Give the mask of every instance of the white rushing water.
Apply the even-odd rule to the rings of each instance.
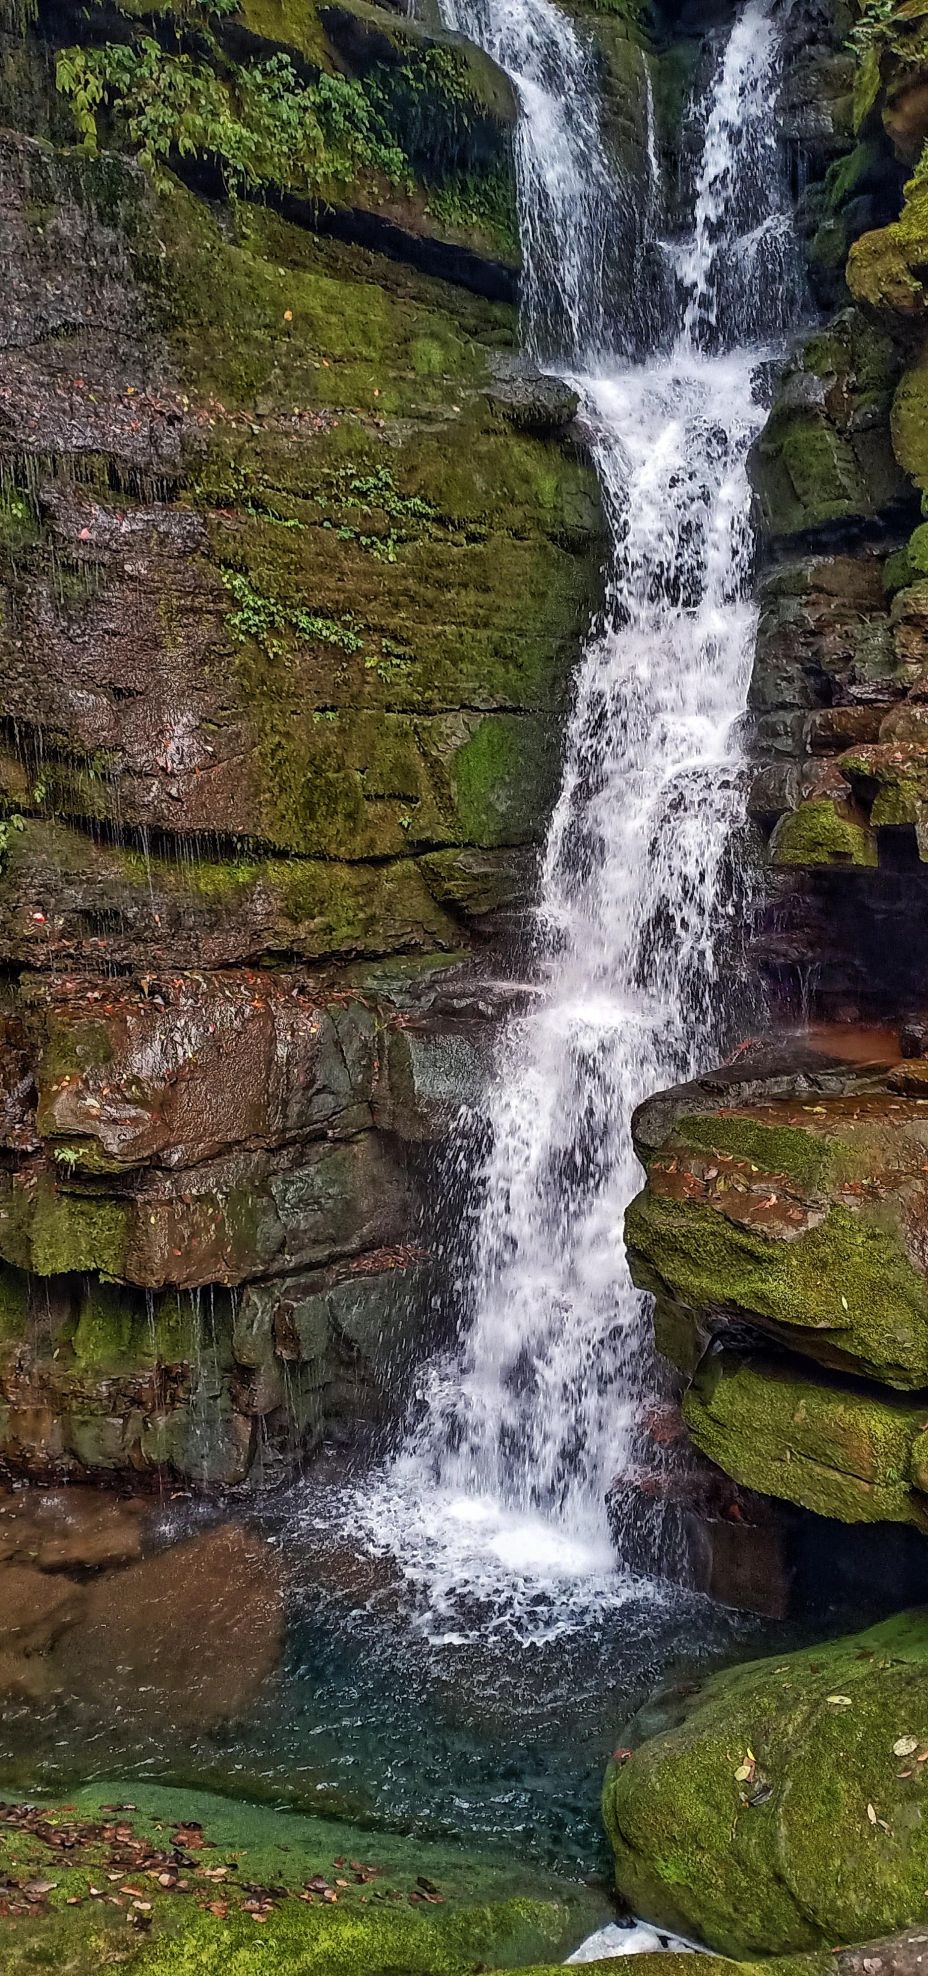
[[[644,100],[648,182],[635,191],[615,180],[600,137],[590,58],[574,27],[549,0],[445,0],[448,22],[481,43],[512,75],[523,107],[517,151],[525,258],[524,341],[535,359],[571,378],[580,396],[612,538],[606,601],[578,666],[560,790],[543,857],[536,948],[538,1000],[507,1029],[490,1104],[491,1137],[458,1349],[428,1369],[418,1425],[362,1506],[367,1537],[399,1558],[444,1637],[452,1636],[468,1598],[480,1600],[482,1623],[558,1630],[594,1602],[633,1596],[633,1571],[659,1567],[661,1512],[644,1508],[662,1457],[653,1432],[661,1394],[645,1300],[631,1285],[623,1244],[623,1212],[642,1182],[629,1130],[639,1100],[714,1058],[725,1028],[724,935],[739,910],[730,850],[743,812],[738,724],[748,687],[755,626],[747,453],[763,419],[761,333],[776,346],[796,306],[784,166],[776,144],[777,35],[765,0],[749,0],[727,36],[704,107],[704,135],[690,236],[664,253],[664,287],[646,278],[644,254],[661,209],[651,93]],[[616,1476],[621,1570],[617,1571],[605,1495]],[[639,236],[625,222],[632,199]]]

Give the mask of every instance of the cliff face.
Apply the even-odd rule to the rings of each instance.
[[[570,435],[571,395],[513,375],[515,281],[510,86],[493,65],[457,40],[364,4],[298,9],[244,6],[46,12],[5,22],[0,100],[0,343],[0,970],[0,1463],[36,1474],[166,1469],[191,1480],[233,1482],[312,1446],[328,1424],[378,1419],[424,1341],[429,1265],[421,1217],[422,1173],[462,1094],[476,1094],[491,1007],[468,958],[527,902],[557,759],[557,715],[598,584],[601,526],[594,479]]]
[[[812,177],[803,196],[811,284],[825,319],[792,358],[752,464],[764,550],[758,647],[750,701],[756,773],[750,802],[765,848],[766,882],[752,953],[768,985],[772,1043],[746,1048],[733,1066],[643,1107],[637,1123],[648,1184],[629,1212],[627,1233],[639,1281],[657,1292],[658,1342],[681,1371],[686,1422],[694,1444],[736,1483],[845,1523],[895,1522],[928,1528],[924,1442],[928,1380],[928,1127],[925,1018],[928,1001],[928,557],[926,553],[928,265],[928,40],[918,7],[863,8],[851,30],[852,127],[843,153]],[[812,1023],[806,1042],[775,1042],[777,1030]]]

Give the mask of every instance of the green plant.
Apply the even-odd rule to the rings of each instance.
[[[390,523],[405,524],[407,534],[411,523],[417,529],[443,523],[443,518],[435,505],[419,496],[405,496],[398,490],[391,468],[383,466],[362,474],[351,468],[344,468],[335,473],[325,491],[317,492],[313,498],[319,506],[331,506],[337,519],[326,518],[322,525],[326,528],[336,528],[340,540],[351,541],[378,560],[392,564],[397,561],[397,551],[402,543],[402,536],[394,526],[380,533],[360,529],[345,518],[350,514],[359,513],[364,516],[384,516]]]
[[[237,606],[228,617],[229,626],[240,641],[254,640],[274,656],[279,656],[283,648],[280,641],[281,634],[294,633],[300,638],[333,646],[351,654],[362,650],[363,640],[347,617],[339,621],[313,613],[256,590],[244,574],[230,569],[222,569],[222,582]]]
[[[0,870],[10,847],[14,833],[22,833],[25,828],[25,819],[20,813],[12,813],[0,819]]]
[[[181,52],[167,53],[153,37],[143,34],[130,44],[111,43],[99,48],[69,47],[58,53],[56,83],[70,105],[84,147],[94,153],[99,146],[101,117],[110,118],[118,135],[160,182],[170,157],[214,159],[231,194],[253,191],[270,182],[315,189],[354,177],[363,167],[376,168],[394,180],[403,177],[407,163],[361,83],[341,76],[320,75],[313,83],[302,82],[285,52],[247,67],[223,63],[219,49],[213,46],[214,64]]]
[[[429,210],[447,227],[462,230],[478,228],[495,236],[501,249],[515,257],[519,248],[518,226],[510,177],[505,171],[480,174],[459,174],[432,188],[429,193]]]
[[[869,48],[884,38],[892,22],[896,7],[896,0],[862,0],[858,21],[849,36],[849,42],[859,55],[865,54]]]
[[[73,1170],[78,1164],[80,1160],[80,1154],[77,1148],[69,1146],[63,1146],[54,1148],[54,1158],[56,1163],[68,1170]]]

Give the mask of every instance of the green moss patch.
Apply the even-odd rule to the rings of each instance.
[[[143,1976],[348,1976],[450,1976],[476,1968],[514,1968],[539,1958],[560,1960],[603,1915],[603,1904],[571,1883],[553,1883],[520,1865],[306,1817],[133,1782],[127,1808],[125,1786],[102,1783],[73,1792],[66,1811],[43,1807],[38,1817],[0,1825],[0,1865],[16,1887],[30,1880],[55,1883],[0,1920],[4,1971],[13,1976],[45,1966],[76,1976],[92,1976],[111,1959]],[[59,1833],[74,1841],[64,1850],[54,1842]]]
[[[891,1214],[872,1214],[835,1203],[821,1220],[769,1232],[730,1218],[723,1205],[668,1198],[651,1184],[630,1206],[626,1219],[626,1237],[635,1267],[686,1306],[712,1316],[726,1312],[780,1333],[798,1351],[861,1370],[900,1388],[928,1385],[928,1283],[910,1260]]]
[[[726,1352],[709,1355],[684,1400],[684,1414],[691,1436],[703,1453],[743,1486],[847,1523],[894,1521],[928,1529],[928,1503],[915,1485],[916,1455],[928,1418],[928,1407],[824,1377],[801,1365],[757,1354],[746,1357]]]

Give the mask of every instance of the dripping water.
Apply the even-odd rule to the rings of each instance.
[[[655,256],[661,201],[652,101],[643,88],[643,191],[620,182],[602,144],[590,56],[575,27],[549,0],[444,0],[448,23],[481,43],[510,73],[519,96],[518,177],[524,257],[523,340],[530,355],[574,383],[600,483],[611,543],[605,602],[578,667],[560,791],[544,851],[534,951],[540,994],[508,1027],[499,1057],[458,1346],[426,1369],[419,1414],[398,1456],[356,1510],[371,1543],[398,1558],[444,1639],[465,1623],[468,1598],[521,1630],[560,1630],[591,1604],[634,1596],[634,1573],[660,1571],[668,1523],[660,1510],[662,1378],[651,1343],[648,1302],[631,1284],[623,1241],[624,1212],[642,1183],[629,1128],[638,1101],[717,1058],[730,1016],[726,956],[742,909],[735,851],[744,805],[739,720],[744,708],[755,636],[747,453],[764,420],[763,378],[800,308],[785,164],[777,144],[778,32],[767,0],[748,0],[721,48],[703,115],[703,146],[689,237]]]

